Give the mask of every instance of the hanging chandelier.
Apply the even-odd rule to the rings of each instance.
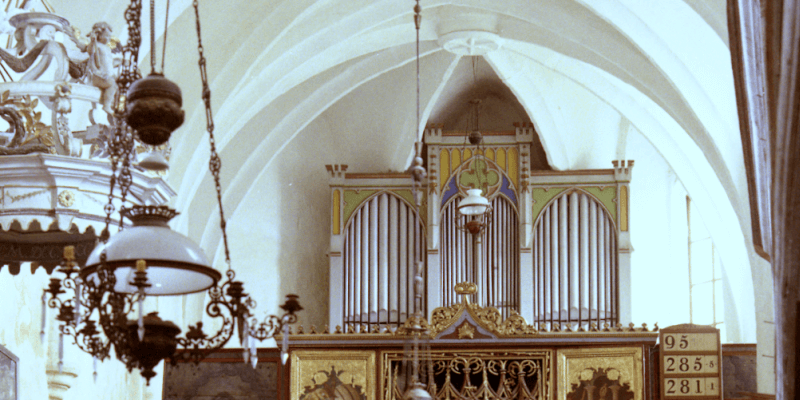
[[[485,170],[487,166],[483,144],[483,135],[480,129],[480,107],[482,101],[478,98],[473,98],[470,103],[464,146],[462,154],[466,153],[468,140],[470,145],[474,146],[473,161],[469,164],[473,167],[477,182],[473,184],[471,188],[466,190],[467,196],[460,201],[457,207],[459,214],[463,216],[463,221],[459,224],[459,228],[468,232],[473,235],[478,235],[485,230],[490,221],[492,208],[489,200],[484,196],[487,186]],[[477,87],[477,75],[476,56],[472,56],[473,86]]]
[[[123,61],[117,84],[119,93],[125,93],[125,101],[115,101],[113,133],[108,143],[112,171],[102,240],[91,253],[83,267],[76,265],[74,247],[65,247],[63,264],[57,270],[63,277],[50,279],[49,286],[44,290],[42,332],[46,319],[46,306],[57,309],[60,337],[70,336],[79,348],[101,361],[114,354],[129,369],[138,368],[148,383],[156,373],[152,370],[161,360],[198,362],[214,351],[223,347],[237,332],[241,345],[251,344],[251,352],[255,351],[255,340],[266,340],[297,321],[296,312],[302,310],[296,295],[287,295],[283,316],[268,315],[262,322],[252,317],[255,305],[232,269],[222,200],[220,178],[221,160],[216,150],[205,58],[203,52],[198,2],[193,1],[198,39],[199,64],[211,151],[209,166],[215,183],[227,271],[224,276],[212,267],[202,250],[188,238],[169,229],[168,221],[178,213],[165,206],[124,206],[132,182],[130,169],[133,162],[134,138],[151,146],[160,146],[167,142],[171,134],[184,120],[180,88],[163,76],[163,55],[161,72],[156,72],[155,53],[154,0],[150,1],[151,74],[142,80],[138,65],[142,4],[141,0],[132,0],[125,13],[129,35],[128,42],[122,49]],[[145,297],[180,295],[207,291],[210,300],[205,308],[207,316],[218,322],[219,329],[211,334],[204,332],[202,321],[189,327],[181,337],[181,328],[154,313],[144,314],[143,304]],[[118,234],[110,235],[116,193],[121,200]],[[132,222],[132,227],[124,228],[126,218]],[[128,319],[135,313],[138,319]]]
[[[404,395],[403,399],[416,400],[423,400],[432,398],[419,378],[419,343],[420,337],[427,334],[427,321],[421,314],[423,279],[422,275],[423,263],[418,254],[414,254],[414,259],[416,267],[416,274],[414,280],[415,299],[413,316],[409,317],[400,330],[413,336],[412,362],[411,381]],[[416,32],[416,124],[413,131],[414,137],[414,158],[410,170],[412,177],[412,193],[415,200],[415,219],[420,215],[420,209],[422,202],[422,194],[423,181],[427,176],[421,155],[421,149],[422,145],[419,139],[418,131],[421,124],[420,105],[420,42],[421,6],[417,0],[414,9],[414,21]]]

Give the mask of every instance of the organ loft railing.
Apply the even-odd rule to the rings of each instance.
[[[474,282],[479,289],[471,301],[497,310],[504,319],[517,313],[538,326],[544,324],[550,329],[569,325],[577,330],[607,324],[611,326],[630,321],[630,283],[629,186],[633,161],[614,161],[612,169],[564,171],[531,170],[530,165],[543,165],[531,159],[535,131],[529,124],[508,132],[485,132],[481,149],[465,148],[463,132],[443,132],[441,128],[428,128],[425,133],[425,150],[428,176],[419,215],[414,206],[410,175],[399,173],[348,173],[345,165],[328,165],[331,191],[330,303],[330,326],[353,324],[355,331],[380,331],[397,329],[413,311],[414,276],[421,275],[424,294],[422,308],[424,316],[434,309],[459,303],[451,290],[457,282]],[[482,183],[493,208],[490,226],[482,233],[479,251],[473,253],[471,236],[458,228],[457,206],[477,173],[486,181]]]
[[[609,400],[656,400],[655,377],[658,371],[656,345],[658,326],[651,330],[646,326],[598,326],[593,323],[586,329],[577,330],[568,325],[530,325],[514,311],[505,319],[495,307],[483,307],[468,300],[477,293],[474,283],[457,284],[458,302],[448,307],[440,307],[432,311],[429,324],[425,318],[411,321],[395,330],[361,332],[352,324],[328,328],[302,327],[289,335],[290,349],[288,392],[292,400],[312,400],[325,398],[398,400],[406,398],[413,382],[419,382],[431,398],[439,400],[463,399],[468,400],[549,400],[586,399]],[[415,324],[423,325],[425,332],[418,341],[419,353],[415,356],[409,352],[410,327]],[[419,374],[413,374],[415,363]]]

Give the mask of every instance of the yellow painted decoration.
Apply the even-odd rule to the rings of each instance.
[[[379,191],[377,190],[344,190],[344,217],[345,225],[355,210],[368,198]]]
[[[340,192],[338,189],[333,191],[333,234],[336,235],[340,234],[340,228],[341,214],[340,216],[341,206]]]
[[[620,227],[621,231],[628,231],[628,187],[623,184],[620,188]]]
[[[608,186],[601,189],[601,188],[595,186],[593,187],[580,187],[584,190],[592,195],[603,204],[603,205],[609,213],[613,221],[618,223],[617,214],[617,209],[615,201],[617,193],[616,187],[612,186]]]
[[[508,151],[508,158],[507,162],[508,166],[506,171],[509,177],[516,188],[520,187],[519,186],[518,178],[519,174],[519,161],[518,152],[516,148],[510,148]]]
[[[443,189],[449,178],[451,173],[450,156],[448,149],[441,149],[439,157],[440,157],[440,188]]]
[[[468,148],[465,148],[463,154],[463,162],[465,162],[471,158],[472,156],[472,150]]]
[[[450,171],[451,169],[451,173],[455,172],[460,165],[461,163],[461,155],[460,150],[456,148],[457,149],[452,149],[451,154],[450,164],[451,166]]]
[[[485,157],[493,161],[495,161],[495,153],[493,149],[489,148],[485,150]]]
[[[506,153],[505,149],[501,148],[498,148],[496,152],[496,162],[501,169],[507,172],[508,172],[508,169],[506,163]]]
[[[551,188],[547,191],[545,188],[535,187],[537,188],[532,188],[531,193],[533,202],[532,203],[532,215],[534,224],[537,219],[539,215],[551,199],[555,198],[557,196],[568,188]]]

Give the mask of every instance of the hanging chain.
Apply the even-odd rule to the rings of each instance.
[[[207,122],[207,129],[209,136],[210,148],[211,156],[210,154],[209,168],[214,178],[215,186],[219,208],[220,220],[220,225],[222,232],[226,262],[230,273],[231,269],[231,264],[224,212],[222,200],[222,192],[220,180],[221,160],[216,150],[215,140],[213,132],[214,126],[211,105],[211,92],[208,84],[208,80],[206,68],[206,60],[204,56],[204,50],[201,38],[201,30],[198,0],[193,0],[193,6],[195,10],[198,41],[198,45],[199,59],[198,63],[202,82],[202,96],[205,107]]]
[[[155,0],[150,0],[150,46],[151,44],[150,55],[151,73],[156,73],[156,56],[155,58],[156,50],[155,27]]]
[[[138,68],[138,54],[141,42],[141,0],[132,0],[125,13],[125,19],[128,25],[128,42],[122,49],[122,65],[119,76],[116,81],[118,87],[114,117],[113,135],[108,138],[108,149],[112,172],[110,179],[108,202],[104,209],[106,214],[105,221],[105,227],[101,235],[101,240],[106,241],[110,235],[111,216],[115,210],[113,203],[114,195],[114,188],[119,184],[121,203],[119,226],[122,230],[125,200],[132,182],[130,167],[134,145],[133,134],[124,120],[126,103],[119,100],[128,89],[132,83],[142,77]]]

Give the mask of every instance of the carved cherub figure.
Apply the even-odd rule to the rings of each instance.
[[[93,25],[91,32],[87,35],[89,39],[88,43],[80,40],[74,36],[69,36],[80,50],[88,54],[87,67],[85,73],[85,82],[99,88],[102,92],[101,99],[103,106],[103,110],[111,116],[114,112],[114,104],[118,89],[115,79],[115,60],[109,43],[112,30],[109,24],[105,22],[98,22]]]

